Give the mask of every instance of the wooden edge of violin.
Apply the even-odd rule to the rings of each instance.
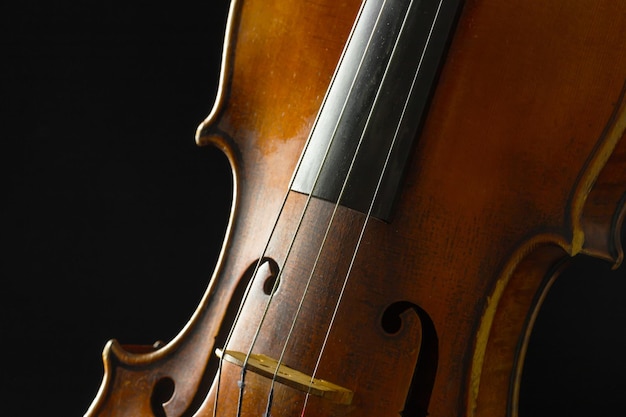
[[[216,122],[220,115],[227,99],[231,73],[232,49],[239,15],[238,11],[242,2],[238,0],[231,0],[226,27],[221,66],[217,93],[212,109],[207,117],[201,122],[196,130],[195,141],[198,146],[212,145],[221,150],[226,157],[230,165],[232,178],[232,198],[229,218],[222,247],[207,289],[191,317],[186,324],[176,336],[165,344],[158,342],[153,345],[140,346],[120,344],[116,339],[110,339],[102,349],[103,376],[97,392],[84,416],[98,415],[107,404],[109,392],[115,383],[115,370],[117,366],[138,368],[151,365],[173,356],[179,349],[187,334],[191,332],[194,324],[208,302],[213,292],[212,289],[221,271],[225,254],[230,243],[234,219],[236,215],[238,184],[238,169],[240,165],[240,158],[230,137],[216,129]]]
[[[222,142],[218,139],[222,136],[214,132],[216,122],[224,107],[228,94],[232,70],[232,62],[234,55],[234,50],[233,46],[235,42],[236,30],[238,25],[240,12],[238,13],[241,4],[241,0],[231,0],[226,26],[219,80],[218,81],[218,88],[213,107],[208,116],[201,122],[197,128],[195,138],[197,145],[202,146],[212,144],[223,150]]]
[[[537,235],[522,245],[518,249],[508,260],[486,302],[476,335],[472,361],[470,367],[467,404],[467,417],[486,415],[506,415],[509,397],[508,392],[511,375],[515,372],[518,345],[514,342],[519,339],[526,322],[527,313],[531,308],[538,289],[546,274],[571,252],[571,246],[562,236],[550,234]],[[486,409],[495,414],[484,413]],[[499,362],[493,367],[492,362]],[[506,311],[511,314],[502,314]]]
[[[546,294],[568,259],[579,253],[609,261],[616,269],[624,260],[624,250],[622,246],[621,233],[626,216],[626,132],[626,83],[614,111],[598,140],[595,148],[581,174],[570,199],[571,238],[553,234],[540,234],[521,244],[505,265],[488,298],[476,335],[474,352],[470,367],[467,406],[467,416],[492,415],[507,415],[516,417],[524,357],[533,325]]]
[[[572,220],[573,240],[572,255],[582,253],[612,262],[615,269],[624,261],[624,251],[621,241],[621,231],[626,213],[626,137],[626,82],[620,94],[620,101],[616,104],[614,113],[608,121],[596,148],[595,154],[591,157],[584,173],[576,188],[572,202]]]

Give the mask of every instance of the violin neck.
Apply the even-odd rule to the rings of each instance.
[[[371,0],[364,3],[338,66],[308,142],[292,186],[293,190],[341,204],[389,222],[411,146],[426,112],[429,98],[457,16],[460,0],[403,1],[399,0]]]

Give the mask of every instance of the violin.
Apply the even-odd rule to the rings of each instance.
[[[544,2],[477,0],[353,0],[337,1],[233,0],[230,7],[218,95],[211,114],[198,126],[196,143],[220,147],[231,163],[234,201],[219,262],[201,301],[187,325],[169,343],[152,346],[121,345],[113,339],[104,347],[104,378],[87,416],[311,416],[389,417],[394,416],[517,416],[523,360],[536,316],[550,286],[575,255],[593,256],[618,266],[624,258],[619,234],[626,215],[626,6],[611,0]]]

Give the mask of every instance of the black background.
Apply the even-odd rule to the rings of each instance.
[[[207,284],[221,243],[229,206],[229,169],[223,156],[215,149],[195,147],[194,130],[210,110],[215,94],[227,6],[227,0],[169,4],[134,0],[119,2],[51,2],[40,0],[0,5],[2,28],[1,80],[3,189],[2,218],[2,325],[1,415],[82,415],[95,395],[102,376],[101,349],[112,336],[124,343],[148,344],[171,339],[190,317]],[[602,262],[580,265],[556,286],[540,321],[531,350],[524,396],[526,416],[616,415],[626,388],[625,373],[626,274],[623,269],[612,273]]]
[[[3,241],[2,280],[2,341],[5,365],[0,370],[2,382],[0,410],[1,416],[82,415],[95,395],[102,377],[101,351],[107,340],[114,337],[124,343],[152,344],[156,340],[170,340],[188,320],[208,283],[221,241],[229,204],[229,172],[224,158],[214,149],[196,147],[194,140],[195,128],[208,115],[214,99],[228,2],[211,0],[176,4],[135,0],[114,2],[37,0],[3,3],[0,18],[3,24],[2,45],[2,157],[6,171],[3,204]]]

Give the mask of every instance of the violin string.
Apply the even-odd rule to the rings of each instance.
[[[289,190],[284,197],[265,246],[264,247],[261,254],[256,263],[249,282],[247,286],[227,337],[223,345],[222,351],[225,352],[228,345],[233,335],[234,330],[243,310],[243,308],[251,290],[253,279],[256,275],[262,264],[273,236],[274,236],[280,218],[284,210],[289,194]],[[224,354],[219,361],[216,382],[216,389],[215,402],[213,416],[216,417],[218,408],[217,406],[220,387],[220,381]],[[291,190],[293,184],[297,173],[307,149],[311,141],[311,135],[309,135],[303,149],[287,189]],[[331,80],[330,85],[322,101],[321,110],[328,98],[329,93],[337,75],[336,70]],[[312,127],[311,132],[313,132],[318,123],[320,117],[321,111],[317,115]],[[347,45],[340,56],[339,63],[343,61],[346,51]],[[352,36],[354,31],[354,26],[348,38],[349,40]],[[360,16],[363,7],[361,7],[357,16]],[[272,295],[276,288],[272,287]],[[274,285],[276,285],[277,279]]]
[[[247,286],[228,334],[223,346],[222,352],[226,352],[229,343],[233,336],[236,325],[240,318],[243,308],[251,290],[252,284],[256,275],[262,264],[278,224],[287,202],[295,178],[307,149],[311,141],[312,135],[319,121],[321,114],[330,92],[336,80],[338,71],[345,57],[349,42],[347,42],[343,49],[338,62],[339,62],[332,77],[315,120],[312,126],[311,133],[307,139],[289,184],[287,193],[285,195],[266,243],[252,273],[250,281]],[[220,383],[224,353],[217,363],[219,363],[216,378],[216,391],[213,412],[213,416],[217,417],[218,402]],[[316,176],[313,186],[314,188],[321,174],[321,168],[327,157],[339,123],[338,121],[332,135],[322,162]],[[245,370],[254,345],[254,341],[251,345],[242,368],[242,379],[239,384],[240,386],[240,396],[243,391]],[[275,280],[274,284],[271,290],[269,304],[279,281],[279,275]],[[309,195],[299,222],[298,227],[299,228],[311,197]],[[356,22],[361,15],[366,2],[363,2],[357,14]],[[352,38],[357,24],[354,24],[349,34],[348,41]],[[241,406],[239,403],[238,408],[237,416],[240,416]],[[293,246],[297,232],[296,232],[289,248]],[[344,103],[341,113],[345,110],[346,103]],[[282,273],[282,266],[279,270],[279,274]],[[258,327],[259,329],[262,325],[262,320]],[[287,256],[283,263],[283,267],[286,262]]]
[[[268,300],[262,313],[261,319],[256,329],[254,336],[242,365],[242,378],[239,384],[239,396],[237,417],[240,417],[243,396],[244,380],[246,369],[250,357],[257,340],[273,299],[274,294],[294,245],[309,205],[313,198],[312,191],[307,197],[305,204],[299,219],[294,233],[286,252],[284,260],[272,287]],[[321,175],[322,170],[330,152],[331,145],[336,138],[338,129],[346,109],[350,94],[347,94],[340,111],[339,116],[335,125],[321,162],[316,174],[312,189],[314,190]],[[363,64],[366,55],[374,35],[374,31],[372,31],[366,44],[365,51],[361,57],[354,76],[349,87],[349,92],[353,91],[357,79]],[[270,390],[268,394],[268,401],[267,410],[265,415],[269,417],[270,410],[273,396],[273,389],[274,383],[277,373],[275,373],[272,382]],[[384,6],[388,0],[383,0],[383,4],[378,13],[374,26],[376,27],[381,17]],[[349,39],[352,38],[356,24],[354,24]],[[364,8],[365,1],[359,11],[359,18]],[[348,40],[344,49],[344,55],[349,44]],[[279,370],[280,361],[275,369]],[[338,65],[337,70],[339,69],[340,65]]]
[[[288,333],[279,357],[277,363],[272,379],[268,396],[266,411],[265,416],[269,416],[271,408],[271,400],[273,395],[273,391],[280,367],[284,358],[285,353],[294,330],[315,272],[323,251],[324,247],[329,235],[342,198],[345,191],[351,174],[356,162],[357,158],[375,109],[382,92],[382,87],[387,77],[402,34],[406,25],[414,0],[411,0],[404,15],[400,29],[391,52],[373,101],[369,110],[368,115],[353,156],[334,207],[311,270],[307,279],[304,290],[295,313]],[[383,171],[378,181],[377,191],[387,165],[388,156],[383,168]],[[370,42],[373,37],[378,21],[377,19],[374,29],[370,35]],[[379,14],[380,17],[385,6],[386,0],[381,7]],[[391,149],[395,140],[395,135],[391,145]],[[374,194],[373,201],[375,200],[377,194]],[[364,54],[363,59],[367,52],[367,48]],[[372,201],[368,218],[371,211]]]
[[[339,307],[343,298],[364,234],[370,219],[373,208],[388,164],[403,120],[406,114],[407,108],[424,60],[425,55],[432,37],[433,32],[439,16],[443,0],[439,0],[438,6],[423,49],[405,102],[401,113],[399,122],[397,124],[391,144],[387,153],[384,165],[376,186],[373,197],[370,203],[366,217],[358,238],[356,247],[354,251],[336,304],[319,354],[309,383],[309,391],[306,395],[300,417],[304,417],[310,395],[310,391],[321,362],[330,334],[338,313]]]

